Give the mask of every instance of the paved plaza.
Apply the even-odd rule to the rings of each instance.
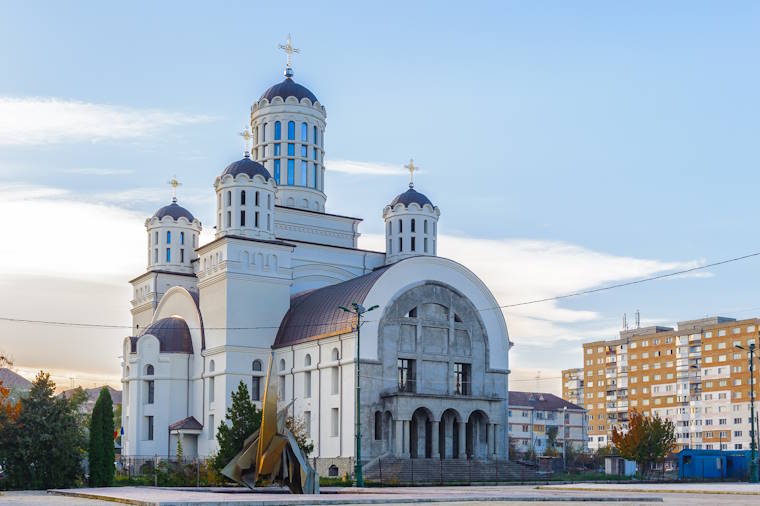
[[[93,506],[118,503],[137,505],[203,506],[228,504],[238,506],[258,505],[355,504],[403,504],[418,503],[447,505],[481,504],[525,504],[537,502],[544,504],[566,504],[570,501],[599,504],[654,504],[661,503],[673,505],[687,504],[691,506],[754,505],[760,504],[760,486],[743,483],[669,484],[604,484],[582,483],[581,484],[448,487],[407,487],[360,489],[325,487],[319,496],[297,496],[271,489],[253,492],[242,489],[176,489],[145,487],[120,487],[89,489],[75,489],[46,492],[10,492],[0,496],[0,504],[32,506],[47,504],[64,506],[78,504]]]

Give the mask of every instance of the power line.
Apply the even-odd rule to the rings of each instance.
[[[648,277],[632,281],[618,283],[602,287],[574,292],[562,295],[520,302],[480,309],[478,311],[483,311],[497,309],[504,309],[535,304],[545,302],[565,299],[614,289],[624,287],[635,285],[685,274],[710,268],[755,257],[760,256],[760,252],[753,253],[696,267]]]

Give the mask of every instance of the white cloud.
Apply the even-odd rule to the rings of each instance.
[[[36,97],[0,97],[0,145],[29,145],[133,139],[153,135],[166,128],[211,121],[210,116],[186,114],[147,109],[137,109],[118,106],[52,98]]]
[[[325,164],[327,169],[333,172],[338,172],[350,174],[363,175],[394,176],[405,174],[406,170],[400,164],[399,166],[383,163],[365,162],[346,160],[326,160]]]

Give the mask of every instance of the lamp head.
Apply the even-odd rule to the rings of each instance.
[[[344,306],[339,306],[339,308],[346,312],[352,312],[351,310]]]
[[[746,349],[740,345],[736,344],[733,346],[738,349],[746,351]]]
[[[375,305],[373,306],[368,309],[367,308],[367,312],[372,311],[380,307],[378,306],[380,305]]]
[[[367,311],[366,310],[363,305],[362,305],[358,303],[352,303],[352,305],[356,312],[360,314],[361,314]]]

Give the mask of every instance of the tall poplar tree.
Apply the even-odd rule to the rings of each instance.
[[[113,483],[114,469],[114,432],[113,405],[109,389],[103,386],[96,402],[91,416],[90,427],[89,456],[89,466],[90,474],[89,481],[91,486],[109,486]]]

